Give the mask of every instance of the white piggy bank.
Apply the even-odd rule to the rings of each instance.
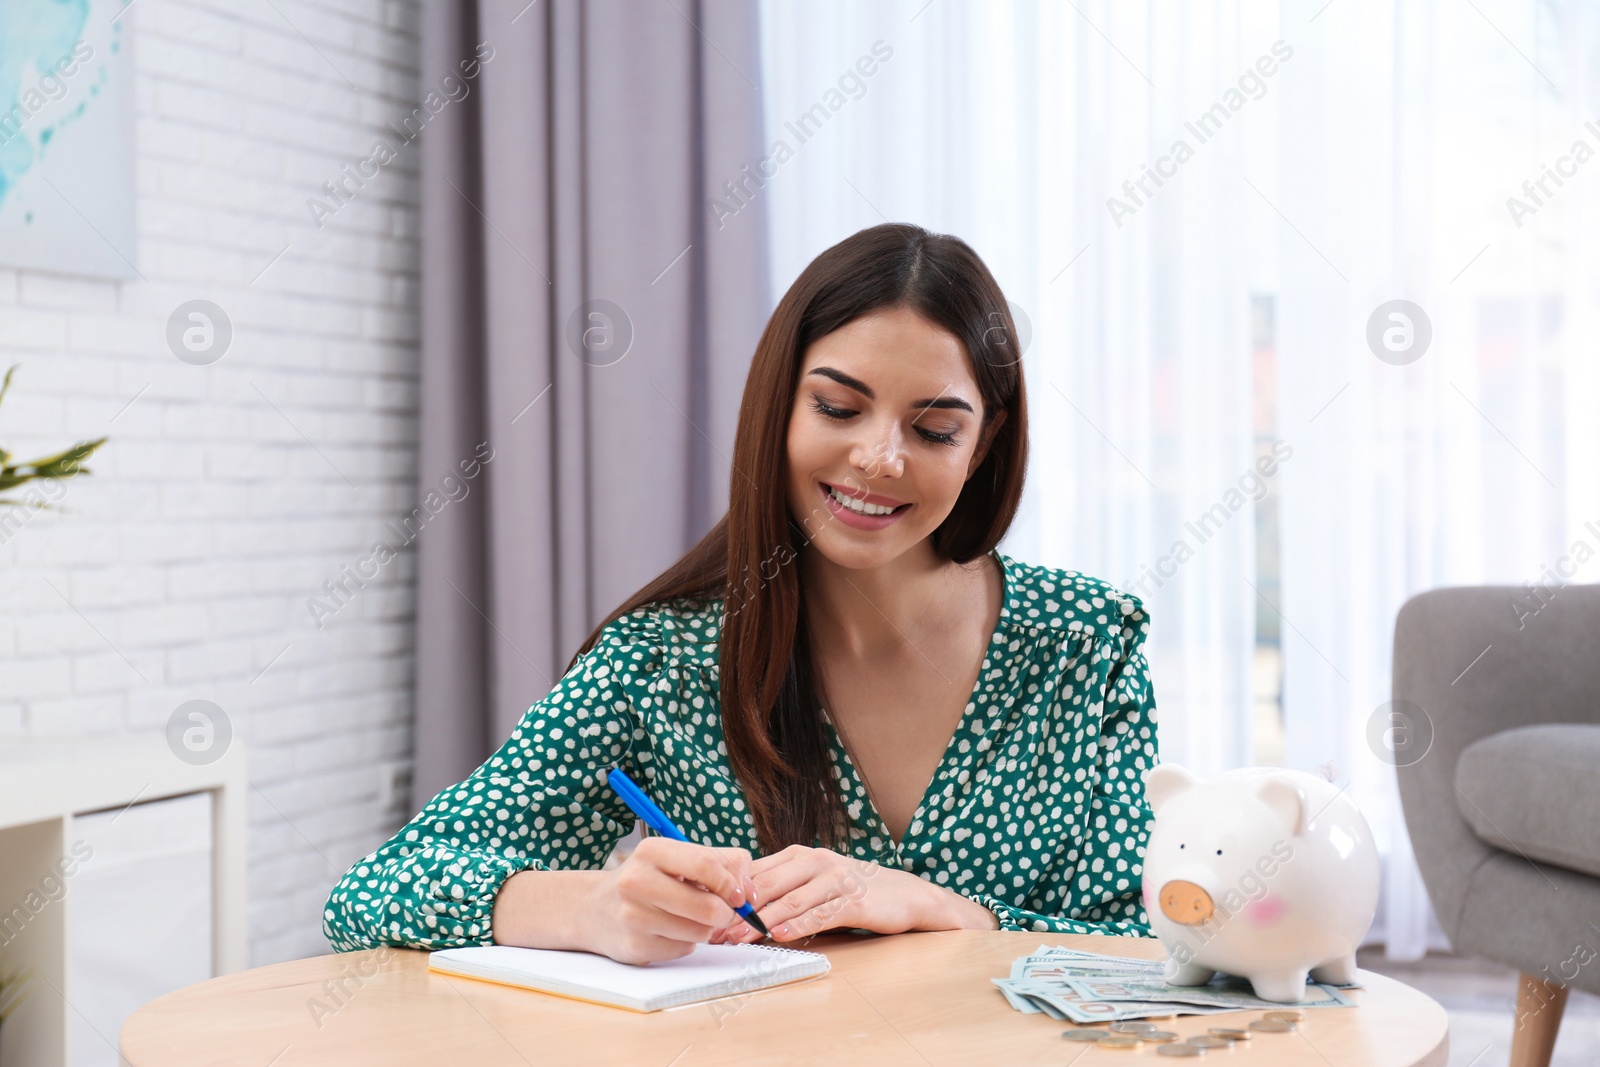
[[[1303,999],[1308,973],[1318,982],[1355,982],[1355,951],[1374,919],[1379,886],[1379,859],[1368,825],[1358,808],[1326,779],[1296,770],[1262,767],[1227,771],[1202,781],[1180,765],[1167,763],[1145,771],[1146,798],[1153,812],[1143,871],[1144,901],[1153,929],[1167,950],[1165,978],[1172,985],[1204,985],[1218,971],[1248,979],[1262,999],[1292,1004]]]

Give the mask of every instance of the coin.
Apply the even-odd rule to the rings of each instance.
[[[1223,1038],[1209,1035],[1198,1035],[1187,1039],[1187,1043],[1195,1047],[1204,1049],[1221,1048],[1231,1048],[1233,1043]]]
[[[1264,1018],[1270,1020],[1277,1020],[1293,1022],[1303,1021],[1304,1017],[1304,1012],[1297,1010],[1288,1009],[1284,1010],[1279,1010],[1269,1011],[1265,1013]]]
[[[1247,1030],[1232,1028],[1213,1027],[1209,1029],[1209,1034],[1231,1041],[1245,1041],[1252,1039],[1252,1034]]]
[[[1146,1042],[1158,1044],[1177,1041],[1179,1036],[1176,1032],[1157,1030],[1144,1032],[1141,1036]]]
[[[1097,1043],[1097,1047],[1119,1049],[1132,1049],[1137,1048],[1143,1044],[1142,1039],[1136,1035],[1119,1033],[1105,1036]]]
[[[1261,1020],[1253,1021],[1249,1024],[1249,1029],[1260,1032],[1287,1033],[1297,1030],[1295,1024],[1286,1020],[1269,1018]]]
[[[1075,1029],[1062,1032],[1062,1036],[1066,1040],[1085,1043],[1092,1043],[1097,1042],[1108,1035],[1107,1031],[1091,1029]]]
[[[1158,1028],[1153,1023],[1134,1021],[1122,1021],[1109,1024],[1109,1029],[1114,1032],[1130,1034],[1142,1034],[1154,1031]]]
[[[1176,1057],[1197,1057],[1205,1055],[1205,1049],[1199,1046],[1188,1044],[1168,1044],[1158,1046],[1155,1051],[1157,1055]]]

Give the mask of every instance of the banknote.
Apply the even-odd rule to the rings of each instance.
[[[1014,962],[1011,973],[1013,979],[1036,977],[1142,977],[1152,981],[1164,982],[1164,959],[1147,960],[1108,956],[1069,949],[1041,946],[1035,952]],[[1248,991],[1252,989],[1249,979],[1219,972],[1211,981],[1210,986]],[[1360,982],[1316,984],[1343,989],[1362,987]]]
[[[1018,978],[1047,973],[1074,974],[1089,972],[1111,975],[1161,974],[1161,962],[1110,956],[1068,949],[1052,949],[1047,946],[1041,946],[1036,952],[1018,959],[1013,963],[1011,977]]]
[[[1051,1017],[1082,1023],[1121,1021],[1156,1016],[1170,1016],[1178,1014],[1218,1014],[1235,1010],[1231,1008],[1193,1005],[1179,1002],[1157,1001],[1087,1001],[1069,987],[1056,983],[1012,983],[1009,987],[1014,994],[1026,998]]]
[[[998,978],[990,979],[1001,991],[1010,1005],[1016,1010],[1028,1014],[1042,1013],[1043,1009],[1035,1004],[1027,997],[1010,989],[1008,979]]]
[[[1211,984],[1198,986],[1175,986],[1160,980],[1123,980],[1099,978],[1069,978],[1064,981],[1083,1001],[1160,1001],[1220,1007],[1232,1010],[1282,1007],[1278,1003],[1260,998],[1245,989]],[[1341,1007],[1354,1006],[1354,1002],[1338,989],[1316,983],[1309,983],[1303,998],[1295,1007]]]
[[[1252,990],[1253,986],[1248,978],[1219,972],[1207,985],[1212,988]],[[1331,989],[1341,989],[1364,988],[1361,982],[1338,983],[1318,982],[1308,976],[1308,983],[1322,986]]]
[[[1041,960],[1031,958],[1014,963],[1010,977],[1014,980],[1022,980],[1034,978],[1051,979],[1062,979],[1071,977],[1142,978],[1156,980],[1162,978],[1162,969],[1158,966],[1153,969],[1134,969],[1105,964],[1090,960],[1075,960],[1061,959]]]
[[[1116,1021],[1182,1014],[1213,1014],[1283,1005],[1256,997],[1248,979],[1221,973],[1202,986],[1174,986],[1164,980],[1164,961],[1113,956],[1041,944],[1033,953],[1015,960],[1008,979],[991,979],[1014,1009],[1029,1014],[1045,1014],[1055,1020],[1087,1023]],[[1312,982],[1298,1007],[1348,1007],[1355,1003],[1338,990],[1360,986],[1356,982],[1339,987]]]
[[[1142,968],[1158,964],[1160,960],[1151,960],[1133,957],[1126,957],[1102,954],[1060,946],[1040,945],[1035,951],[1021,959],[1038,959],[1045,960],[1063,958],[1083,959],[1106,964]]]
[[[1014,1008],[1025,1013],[1042,1013],[1058,1021],[1082,1021],[1086,1019],[1135,1018],[1139,1009],[1137,1005],[1126,1003],[1096,1011],[1085,1009],[1078,1004],[1078,994],[1065,986],[1048,984],[1032,985],[994,978],[994,982]]]
[[[1035,995],[1006,987],[1008,995],[1020,1001],[1029,1005],[1031,1011],[1044,1014],[1057,1021],[1066,1021],[1069,1017],[1055,1003],[1043,996]]]
[[[1145,960],[1127,959],[1082,952],[1058,952],[1045,954],[1034,954],[1020,958],[1017,962],[1029,965],[1051,965],[1065,963],[1075,963],[1113,969],[1141,972],[1154,969],[1160,970],[1161,960]]]

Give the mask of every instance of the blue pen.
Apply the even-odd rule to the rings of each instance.
[[[618,768],[613,767],[606,772],[606,781],[634,813],[661,836],[684,842],[688,840],[649,797]],[[770,933],[748,902],[735,909],[741,917],[764,936],[771,937]]]

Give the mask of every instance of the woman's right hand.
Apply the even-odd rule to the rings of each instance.
[[[629,855],[597,882],[583,911],[588,927],[584,940],[591,950],[623,963],[638,964],[682,957],[740,918],[733,909],[749,901],[755,890],[750,874],[751,856],[746,849],[711,847],[654,836],[643,838]]]

